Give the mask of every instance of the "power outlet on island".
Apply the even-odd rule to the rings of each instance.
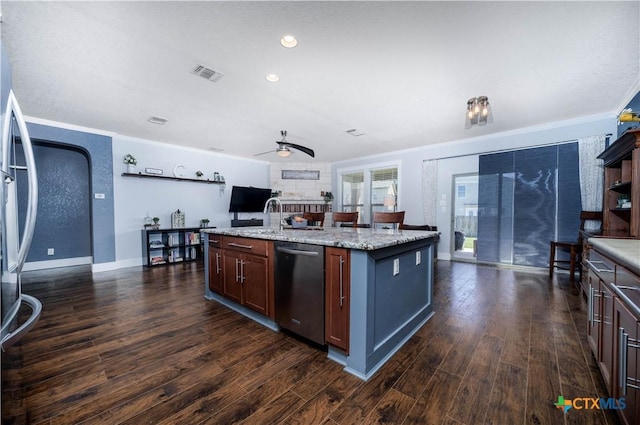
[[[420,265],[421,263],[421,251],[416,251],[416,265]]]
[[[399,259],[397,258],[393,260],[393,276],[395,276],[399,274]]]
[[[47,251],[47,255],[52,256],[54,255],[54,248],[48,248]]]

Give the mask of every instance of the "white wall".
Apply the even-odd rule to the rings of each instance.
[[[143,227],[143,220],[147,215],[160,217],[161,227],[171,227],[170,214],[178,209],[185,213],[186,227],[198,227],[200,219],[209,218],[210,226],[229,227],[232,214],[228,213],[231,185],[269,187],[269,166],[267,162],[234,157],[217,153],[174,146],[146,140],[117,135],[113,137],[114,205],[116,248],[116,261],[119,267],[133,266],[142,264],[142,250],[141,231]],[[200,170],[204,172],[204,178],[212,178],[214,171],[219,172],[226,180],[226,189],[221,193],[219,185],[179,181],[124,177],[120,175],[127,170],[122,158],[128,153],[132,154],[138,161],[137,170],[143,172],[146,167],[162,169],[165,175],[172,176],[175,165],[182,164],[185,168],[185,177],[195,178],[195,171]]]
[[[555,123],[547,126],[522,129],[516,131],[427,146],[385,154],[358,158],[353,160],[332,163],[332,191],[338,194],[337,181],[337,172],[341,169],[363,167],[392,159],[400,162],[398,210],[406,210],[405,222],[412,224],[433,224],[424,222],[423,213],[422,174],[422,162],[431,159],[438,159],[438,195],[436,223],[441,234],[441,239],[438,250],[439,259],[451,259],[451,202],[453,175],[478,172],[478,158],[480,154],[497,151],[522,148],[552,143],[557,143],[594,135],[613,134],[612,141],[616,139],[617,129],[616,115],[612,114],[586,117],[576,120]],[[474,128],[468,130],[473,135]],[[440,205],[440,201],[444,201],[444,205]],[[334,199],[334,209],[337,203]]]

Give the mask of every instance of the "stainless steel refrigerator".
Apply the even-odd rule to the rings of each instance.
[[[14,93],[10,91],[3,119],[0,172],[2,181],[0,185],[0,219],[1,303],[1,347],[3,351],[21,339],[36,323],[40,316],[42,306],[39,300],[21,292],[21,274],[31,243],[36,221],[38,193],[36,169],[32,146],[27,127]],[[28,189],[26,195],[19,194],[18,187],[19,182]],[[19,314],[20,310],[26,307],[31,311],[27,319],[20,319],[27,315]],[[19,195],[27,198],[19,200]],[[26,210],[20,212],[19,206]]]

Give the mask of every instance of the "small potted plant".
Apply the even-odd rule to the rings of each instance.
[[[136,158],[132,155],[127,153],[124,157],[123,161],[127,166],[127,172],[130,173],[135,173],[135,167],[137,163],[137,162]]]
[[[159,221],[160,221],[159,217],[153,217],[152,222],[153,220],[153,225],[156,230],[159,228]]]
[[[333,196],[331,192],[324,192],[324,199],[325,203],[328,203],[332,201],[333,200]]]
[[[200,220],[200,227],[203,228],[207,228],[210,220],[207,218],[205,218]]]
[[[204,173],[201,171],[199,170],[195,172],[196,177],[199,179],[201,179],[203,177]]]

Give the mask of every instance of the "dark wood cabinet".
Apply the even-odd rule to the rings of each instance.
[[[222,294],[223,290],[223,271],[221,241],[221,237],[218,235],[209,234],[209,241],[208,267],[209,273],[209,287],[214,293]]]
[[[588,266],[587,282],[588,286],[588,321],[587,338],[602,375],[610,398],[624,399],[625,408],[616,409],[623,423],[629,425],[640,423],[640,308],[640,277],[606,255],[590,247],[586,262]]]
[[[209,268],[209,284],[212,291],[217,292],[213,287],[218,287],[221,295],[237,303],[268,317],[273,317],[273,284],[272,243],[268,241],[224,236],[220,238],[220,248],[212,248],[210,243]],[[217,264],[221,264],[221,276],[215,274]],[[219,260],[215,255],[220,254]]]
[[[639,322],[640,318],[629,310],[620,300],[615,299],[615,321],[617,325],[616,351],[618,368],[617,385],[617,390],[615,397],[625,399],[626,407],[619,411],[620,417],[625,425],[635,425],[640,423],[640,328]]]
[[[603,160],[605,168],[604,177],[603,221],[603,232],[607,234],[640,238],[640,128],[627,131],[597,157]],[[628,203],[623,202],[627,199]]]
[[[325,250],[325,338],[327,343],[343,350],[348,353],[349,345],[349,338],[350,290],[350,250],[342,248],[327,247]]]
[[[223,287],[223,276],[222,257],[222,253],[221,249],[217,248],[211,248],[210,246],[209,251],[209,288],[214,292],[221,294]]]
[[[243,260],[243,254],[238,252],[225,250],[223,256],[224,279],[223,284],[223,295],[229,299],[239,304],[243,304],[243,278],[242,274]]]
[[[614,294],[606,284],[601,284],[601,320],[600,355],[598,360],[600,369],[609,394],[613,394],[613,368],[614,362],[613,358],[614,354],[615,331],[614,324]]]

